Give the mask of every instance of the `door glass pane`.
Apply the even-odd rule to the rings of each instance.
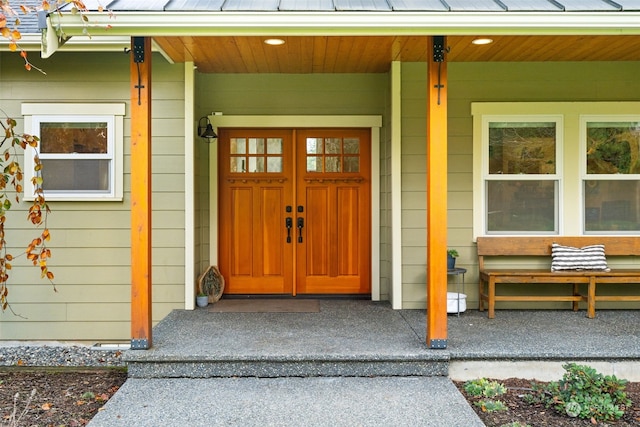
[[[282,158],[280,157],[268,157],[267,160],[267,172],[274,173],[278,172],[282,172]]]
[[[233,154],[245,154],[246,152],[246,139],[244,138],[231,138],[230,145],[230,153]]]
[[[325,172],[340,172],[341,170],[341,161],[340,163],[341,158],[340,157],[332,156],[329,156],[325,157]]]
[[[491,122],[489,126],[489,144],[488,148],[489,174],[556,174],[556,122]]]
[[[264,139],[262,138],[249,138],[249,154],[263,154],[264,152]]]
[[[326,138],[325,141],[325,153],[328,154],[340,154],[341,152],[341,139],[339,138]]]
[[[640,230],[640,222],[638,208],[640,204],[640,180],[584,180],[585,232],[612,231],[631,231],[636,232]]]
[[[267,141],[267,154],[282,154],[283,139],[279,138],[268,138]]]
[[[355,156],[345,156],[344,159],[344,172],[359,172],[359,157]]]
[[[307,138],[306,143],[306,152],[309,154],[318,154],[322,153],[322,149],[323,147],[322,142],[323,142],[322,138]]]
[[[318,156],[308,156],[307,159],[307,172],[322,172],[322,157]]]
[[[248,172],[251,173],[257,173],[264,172],[264,158],[262,157],[249,157],[248,162],[249,160],[249,167]]]
[[[487,181],[487,234],[507,234],[513,232],[557,232],[557,181],[551,180],[516,180],[512,181]]]
[[[636,122],[588,122],[587,127],[587,174],[640,174],[640,123]]]
[[[65,123],[57,122],[44,122],[40,124],[40,153],[107,153],[108,149],[107,134],[107,122],[90,123],[74,122]]]
[[[246,172],[246,162],[245,157],[232,157],[230,160],[231,164],[230,165],[230,172],[235,173],[241,173]]]
[[[355,154],[359,153],[359,139],[357,138],[345,138],[344,141],[344,153],[347,154]]]

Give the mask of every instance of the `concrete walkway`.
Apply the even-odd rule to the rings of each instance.
[[[544,374],[551,373],[554,379],[560,379],[562,364],[570,361],[585,362],[603,372],[634,380],[640,371],[640,310],[598,310],[596,319],[587,319],[583,311],[575,313],[569,310],[525,311],[497,311],[495,319],[487,319],[486,314],[471,309],[459,316],[449,316],[449,336],[447,350],[426,349],[426,318],[424,310],[392,310],[388,304],[368,301],[322,301],[320,313],[213,313],[205,309],[173,312],[154,328],[154,347],[147,351],[126,351],[130,378],[92,421],[89,426],[250,426],[464,426],[483,425],[450,380],[482,377],[503,378],[514,376],[543,379]]]
[[[129,379],[90,423],[90,427],[133,426],[247,426],[398,426],[471,427],[484,425],[449,379],[442,377],[326,377],[294,378],[281,378],[156,379]]]

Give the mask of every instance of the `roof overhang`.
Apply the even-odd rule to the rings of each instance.
[[[68,36],[85,35],[89,33],[93,38],[107,35],[132,36],[193,36],[288,35],[293,36],[316,35],[440,35],[468,35],[489,33],[499,35],[607,35],[640,34],[640,12],[414,12],[410,13],[388,12],[195,12],[126,12],[120,11],[114,14],[87,11],[88,24],[77,14],[51,14],[49,18],[55,28],[60,26]]]

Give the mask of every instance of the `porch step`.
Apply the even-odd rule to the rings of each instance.
[[[447,357],[409,357],[400,355],[392,358],[367,356],[348,358],[329,357],[325,358],[274,357],[258,359],[217,359],[204,357],[176,358],[171,357],[149,360],[127,360],[129,378],[184,378],[251,377],[271,378],[284,377],[367,377],[390,376],[448,376],[449,364]]]
[[[154,328],[152,349],[127,351],[124,355],[130,378],[143,378],[290,377],[362,377],[385,376],[448,376],[450,353],[446,350],[428,350],[420,334],[424,334],[424,314],[417,313],[418,322],[403,311],[391,310],[387,303],[347,300],[343,301],[321,301],[320,312],[306,313],[215,313],[205,309],[173,311]]]

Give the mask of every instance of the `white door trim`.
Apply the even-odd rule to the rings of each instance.
[[[371,292],[372,300],[376,301],[380,300],[380,211],[380,158],[380,129],[382,125],[382,116],[376,115],[341,116],[227,116],[219,114],[208,115],[214,129],[229,127],[248,128],[299,128],[303,127],[326,128],[371,128],[371,208],[372,212],[371,225]],[[210,228],[210,257],[212,264],[218,265],[218,177],[218,171],[217,140],[210,150],[209,174],[211,195],[210,200],[211,223]]]

